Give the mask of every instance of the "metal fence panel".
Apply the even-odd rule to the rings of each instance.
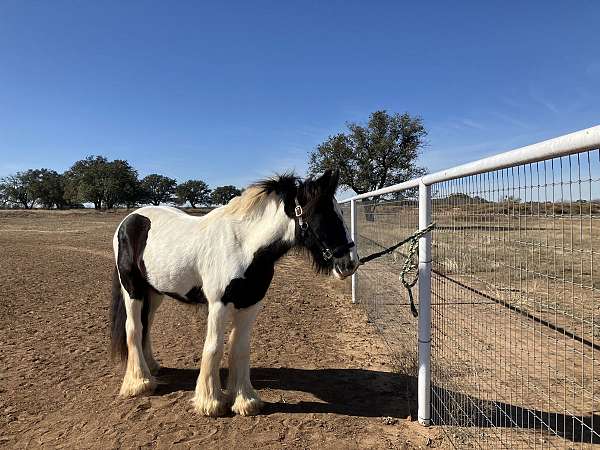
[[[375,260],[361,267],[356,277],[356,291],[357,303],[366,310],[368,319],[382,335],[390,350],[395,354],[399,372],[415,377],[417,368],[417,349],[415,345],[417,338],[417,321],[411,314],[407,295],[399,280],[402,259],[406,249],[401,248],[391,254]],[[356,244],[359,255],[367,255],[381,250],[412,234],[418,227],[418,204],[415,191],[410,198],[382,202],[362,201],[356,203],[357,229]],[[345,204],[342,209],[349,224],[349,204]]]
[[[433,368],[432,408],[436,422],[459,428],[453,431],[459,443],[463,440],[514,448],[521,446],[562,447],[567,443],[600,443],[596,420],[600,382],[599,347],[600,327],[600,278],[594,270],[594,260],[599,261],[597,238],[600,230],[600,163],[598,150],[433,184],[433,219],[437,224],[433,240],[432,364]]]
[[[575,154],[431,184],[433,219],[437,226],[432,235],[432,370],[431,407],[433,424],[443,426],[449,439],[456,447],[505,448],[546,448],[585,447],[600,443],[600,241],[600,151],[592,150]],[[410,314],[407,296],[398,280],[404,248],[360,268],[357,277],[357,300],[398,358],[398,371],[414,378],[417,369],[416,321]],[[396,199],[384,199],[380,196],[356,201],[358,254],[365,256],[398,242],[418,229],[418,205],[415,191],[395,192]]]

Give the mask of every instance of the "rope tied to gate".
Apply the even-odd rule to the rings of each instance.
[[[403,245],[410,242],[407,255],[404,261],[399,279],[407,291],[409,297],[412,316],[417,318],[418,314],[413,298],[412,289],[417,283],[419,275],[417,270],[412,280],[407,279],[407,275],[413,270],[418,268],[418,257],[418,249],[419,239],[431,231],[435,228],[435,223],[431,223],[426,227],[417,231],[403,240],[392,246],[361,259],[359,266],[392,252]]]

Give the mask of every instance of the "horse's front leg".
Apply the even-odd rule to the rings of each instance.
[[[251,385],[249,364],[250,360],[250,339],[251,331],[259,309],[259,303],[247,308],[233,311],[233,325],[230,336],[229,372],[227,386],[227,392],[233,402],[232,407],[232,411],[243,416],[253,415],[258,414],[263,404],[258,394]]]
[[[224,331],[227,313],[227,308],[220,300],[209,303],[208,309],[207,332],[202,357],[200,373],[195,390],[195,395],[193,400],[196,410],[204,415],[215,417],[225,415],[227,408],[227,403],[225,397],[222,393],[219,374],[220,363],[223,354],[224,336]]]

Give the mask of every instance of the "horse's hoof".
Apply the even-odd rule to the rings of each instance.
[[[156,382],[153,377],[145,378],[130,378],[126,377],[123,381],[120,391],[119,395],[123,397],[131,397],[149,393],[153,392],[156,387]]]
[[[231,408],[233,412],[242,416],[251,416],[259,414],[259,413],[264,405],[264,403],[261,399],[257,397],[252,398],[248,398],[241,396],[237,396]]]
[[[156,360],[152,359],[149,361],[147,361],[147,365],[151,374],[154,375],[158,374],[158,371],[159,373],[161,367],[159,363]]]
[[[201,414],[205,416],[214,417],[218,417],[226,415],[227,411],[227,405],[225,399],[204,399],[194,398],[193,401],[195,405],[195,410]]]

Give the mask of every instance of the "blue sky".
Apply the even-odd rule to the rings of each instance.
[[[42,1],[0,0],[0,176],[33,167],[47,167],[62,171],[87,154],[98,154],[130,160],[142,176],[155,171],[182,180],[199,177],[212,185],[243,184],[285,168],[305,172],[308,152],[330,135],[344,129],[346,121],[364,121],[376,108],[421,115],[430,134],[420,162],[433,171],[600,123],[600,1],[357,2],[353,1],[261,2]]]

